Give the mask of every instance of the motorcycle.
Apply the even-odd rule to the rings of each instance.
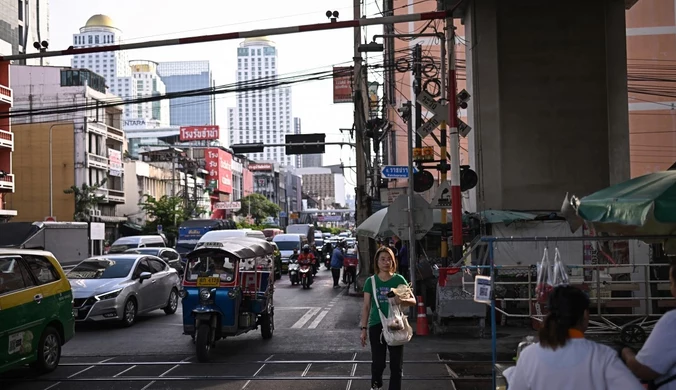
[[[292,286],[293,286],[300,283],[299,274],[299,265],[296,260],[290,260],[288,266],[288,271],[289,279],[291,282]]]
[[[324,264],[327,270],[330,270],[331,256],[331,254],[326,254],[324,257]]]
[[[313,276],[312,265],[308,264],[300,264],[299,268],[300,284],[302,285],[303,289],[308,289],[313,282]]]

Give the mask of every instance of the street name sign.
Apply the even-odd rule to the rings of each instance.
[[[408,166],[384,166],[381,170],[381,174],[383,178],[390,179],[404,179],[409,177]],[[414,167],[414,174],[418,171],[416,167]]]
[[[435,100],[433,96],[426,91],[422,91],[417,98],[417,102],[419,103],[428,110],[434,113],[434,115],[415,131],[423,138],[425,138],[443,122],[448,122],[448,106]]]

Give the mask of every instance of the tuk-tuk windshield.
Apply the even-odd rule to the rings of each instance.
[[[189,259],[185,272],[185,281],[197,281],[198,277],[220,277],[221,281],[229,282],[233,280],[237,261],[231,261],[227,256],[212,255],[207,256],[200,256],[199,258]]]

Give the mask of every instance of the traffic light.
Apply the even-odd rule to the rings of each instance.
[[[427,191],[432,188],[433,184],[435,180],[433,175],[429,171],[421,170],[420,172],[415,172],[413,176],[414,186],[414,192],[423,192]]]
[[[468,165],[464,165],[460,166],[460,170],[461,168],[460,175],[460,183],[461,191],[464,192],[473,189],[478,183],[478,176],[476,172],[471,169]]]
[[[249,143],[247,144],[239,144],[231,145],[230,149],[232,149],[234,154],[260,153],[264,151],[264,143]]]

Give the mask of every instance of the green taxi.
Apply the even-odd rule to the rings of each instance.
[[[50,252],[30,250],[8,249],[0,249],[0,373],[22,365],[29,364],[41,373],[51,372],[57,368],[60,360],[62,347],[74,334],[73,296],[70,284],[61,266]]]

